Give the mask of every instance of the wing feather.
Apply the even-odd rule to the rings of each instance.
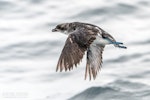
[[[73,69],[74,64],[76,67],[79,64],[83,57],[85,53],[85,52],[90,45],[96,38],[95,38],[97,33],[92,33],[92,31],[90,30],[82,30],[84,29],[77,31],[70,34],[67,39],[65,43],[65,45],[60,56],[57,66],[56,70],[57,72],[60,68],[60,72],[61,71],[65,69],[65,71]]]
[[[89,75],[89,77],[90,81],[92,76],[94,80],[95,79],[99,70],[101,69],[102,65],[102,54],[104,47],[104,46],[99,45],[95,44],[91,44],[88,50],[87,51],[87,61],[85,74],[85,78],[86,80],[88,73]]]

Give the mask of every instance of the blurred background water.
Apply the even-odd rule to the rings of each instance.
[[[0,100],[76,100],[145,100],[150,100],[150,0],[89,0],[91,1],[83,0],[8,0],[0,0],[0,65]],[[126,50],[119,49],[112,46],[107,46],[103,54],[103,67],[96,80],[92,81],[84,80],[85,62],[86,62],[84,57],[82,64],[70,72],[55,73],[55,68],[60,54],[67,36],[60,33],[52,33],[51,31],[57,24],[65,22],[72,22],[74,21],[80,21],[95,24],[99,26],[116,38],[116,40],[124,42],[128,49]]]

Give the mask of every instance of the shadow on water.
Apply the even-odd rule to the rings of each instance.
[[[138,83],[134,83],[126,81],[116,80],[118,81],[115,81],[109,84],[105,87],[93,87],[89,88],[78,94],[70,98],[69,100],[147,100],[144,98],[148,98],[150,93],[150,87],[146,86],[148,85]],[[143,97],[144,96],[146,97]]]

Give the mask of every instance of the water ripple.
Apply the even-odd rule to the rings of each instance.
[[[125,62],[129,61],[133,59],[137,59],[150,54],[150,52],[145,52],[147,53],[137,53],[130,55],[124,55],[119,57],[115,59],[108,60],[105,62],[110,63],[119,63],[117,62],[121,63],[119,62]]]
[[[78,94],[69,99],[70,100],[82,100],[80,99],[85,100],[128,100],[126,99],[133,100],[142,100],[143,96],[145,96],[144,98],[150,97],[149,96],[150,90],[149,92],[150,87],[144,84],[129,82],[130,81],[117,80],[113,82],[104,87],[93,87],[89,88]]]
[[[5,10],[9,10],[7,9],[12,10],[9,8],[14,8],[16,5],[11,2],[7,1],[0,1],[0,9],[1,11]]]
[[[120,15],[128,14],[132,14],[136,12],[138,9],[137,7],[131,5],[119,3],[119,4],[112,6],[108,6],[99,8],[89,9],[87,11],[87,9],[83,11],[72,17],[70,18],[74,18],[79,17],[77,18],[81,17],[84,18],[96,16],[111,16],[116,17]]]
[[[49,41],[41,41],[43,42],[34,43],[30,43],[26,42],[22,43],[14,44],[6,47],[0,48],[0,55],[1,53],[0,59],[3,60],[16,59],[31,58],[45,57],[52,56],[57,54],[57,50],[59,49],[59,46],[57,46],[62,44],[56,41],[51,42]]]

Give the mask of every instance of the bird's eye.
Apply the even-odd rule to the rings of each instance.
[[[57,29],[61,29],[61,27],[59,26],[57,26]]]
[[[62,30],[64,30],[63,26],[61,29]]]

